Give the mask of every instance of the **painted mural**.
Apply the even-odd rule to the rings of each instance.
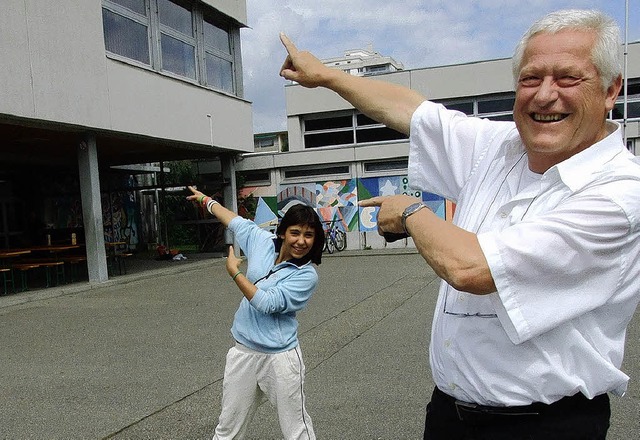
[[[350,231],[357,230],[358,220],[358,190],[357,179],[337,181],[326,181],[316,183],[317,211],[322,220],[329,223],[337,223],[339,228],[345,231]]]
[[[314,207],[324,222],[336,222],[344,231],[368,232],[377,230],[377,207],[358,207],[358,201],[377,196],[385,196],[403,194],[409,195],[421,200],[434,212],[442,218],[451,218],[446,214],[452,212],[451,205],[440,196],[411,189],[407,176],[387,176],[370,178],[356,178],[345,180],[332,180],[279,186],[273,195],[274,187],[244,187],[239,192],[239,205],[251,205],[251,209],[245,209],[245,216],[252,219],[263,228],[275,229],[278,221],[290,206],[301,202]]]
[[[102,201],[104,232],[104,238],[106,242],[115,242],[120,241],[125,242],[134,247],[139,243],[138,228],[135,214],[137,206],[133,192],[115,192],[102,195]]]

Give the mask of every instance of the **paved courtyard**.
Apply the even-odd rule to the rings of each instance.
[[[231,343],[229,329],[240,295],[226,273],[222,259],[212,258],[154,264],[96,287],[83,283],[0,297],[0,439],[210,439],[220,408],[223,369],[226,352]],[[418,254],[395,252],[388,254],[364,251],[343,253],[324,258],[319,268],[321,283],[307,310],[299,315],[301,343],[307,367],[306,389],[309,409],[319,439],[421,439],[426,401],[433,387],[426,352],[438,280]],[[609,439],[640,439],[640,320],[637,313],[628,333],[624,369],[631,377],[629,392],[622,398],[612,397],[613,414]],[[281,438],[273,408],[265,401],[251,427],[252,439]]]

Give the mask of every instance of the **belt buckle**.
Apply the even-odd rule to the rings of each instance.
[[[454,400],[456,401],[454,402],[456,410],[459,420],[464,421],[465,419],[461,410],[463,411],[467,410],[468,411],[477,411],[478,405],[474,403],[471,403],[458,400]]]

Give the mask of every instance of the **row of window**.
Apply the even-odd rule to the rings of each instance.
[[[339,164],[335,165],[331,165],[307,167],[300,167],[281,170],[283,181],[291,179],[296,180],[303,178],[309,178],[320,177],[324,179],[331,178],[350,178],[350,166],[346,164]],[[364,173],[396,172],[400,171],[406,173],[408,166],[408,157],[394,160],[364,162],[363,167]],[[270,185],[271,181],[270,171],[266,170],[258,170],[254,171],[248,171],[241,173],[242,181],[245,186],[257,186]]]
[[[406,136],[379,123],[356,111],[317,116],[316,114],[303,120],[303,131],[304,149],[331,146],[359,145],[407,139]],[[467,115],[474,116],[500,121],[513,121],[514,92],[491,98],[471,98],[439,101],[449,109],[459,111]],[[627,119],[635,119],[640,118],[640,82],[627,85],[627,92],[628,99],[627,108]],[[623,98],[619,98],[611,116],[615,120],[623,120]]]
[[[314,116],[304,120],[304,148],[314,148],[328,146],[340,146],[383,142],[407,139],[407,136],[383,125],[358,112],[352,111],[325,116]]]
[[[224,21],[220,14],[200,3],[186,0],[103,0],[103,20],[105,45],[108,52],[146,65],[157,71],[168,72],[193,81],[205,86],[231,93],[238,93],[236,62],[239,52],[236,48],[239,35],[238,28]]]
[[[510,93],[502,96],[489,99],[484,99],[470,98],[462,100],[436,101],[441,103],[450,110],[457,110],[467,115],[474,116],[501,121],[513,121],[513,106],[515,102],[515,93]]]
[[[468,115],[482,117],[494,120],[513,120],[512,111],[515,100],[515,94],[512,93],[507,96],[490,99],[466,99],[462,100],[440,101],[447,109],[457,110]],[[634,82],[627,85],[627,115],[628,119],[635,119],[640,118],[640,82]],[[615,120],[622,120],[624,116],[624,101],[623,90],[620,95],[610,117]]]
[[[333,113],[329,115],[314,115],[303,120],[303,133],[304,145],[305,149],[331,146],[359,145],[375,143],[381,143],[407,139],[406,135],[389,128],[356,111]],[[514,102],[513,94],[492,99],[479,100],[475,99],[443,102],[444,105],[451,109],[457,110],[469,115],[484,117],[494,120],[512,120],[512,110]]]

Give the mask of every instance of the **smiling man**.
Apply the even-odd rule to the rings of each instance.
[[[442,278],[429,347],[431,369],[436,386],[427,410],[424,439],[606,439],[610,416],[609,394],[624,394],[629,378],[621,369],[626,329],[640,299],[640,163],[623,145],[620,125],[606,119],[622,86],[619,30],[614,21],[597,11],[565,10],[552,13],[536,22],[523,37],[512,58],[516,93],[513,122],[498,122],[469,117],[429,101],[414,91],[389,83],[350,75],[324,66],[311,53],[299,51],[285,35],[281,37],[288,54],[280,74],[305,86],[330,88],[368,116],[410,136],[409,177],[414,188],[442,195],[458,204],[453,222],[446,222],[408,196],[375,197],[361,202],[361,206],[379,206],[378,227],[380,234],[409,234],[429,266]]]

